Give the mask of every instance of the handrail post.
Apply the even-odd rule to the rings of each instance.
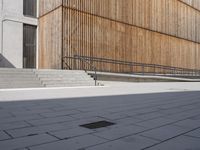
[[[145,74],[144,71],[144,65],[142,65],[142,74],[144,75]]]
[[[174,76],[178,76],[176,74],[176,68],[174,68]]]
[[[79,60],[80,60],[81,65],[82,69],[84,69],[87,73],[88,67],[85,65],[88,64],[90,66],[95,73],[94,78],[95,82],[95,86],[97,86],[97,71],[96,67],[91,64],[92,63],[87,61],[87,60],[88,59],[80,56],[74,55],[75,58]]]
[[[73,66],[74,70],[78,69],[76,67],[76,57],[75,57],[73,62]]]
[[[130,74],[133,74],[132,67],[132,65],[130,65]]]
[[[95,86],[97,86],[97,73],[96,68],[94,68],[95,70]]]

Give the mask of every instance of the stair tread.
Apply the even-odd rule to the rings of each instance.
[[[10,68],[12,69],[6,68],[0,68],[0,88],[17,88],[36,87],[59,87],[84,86],[93,86],[94,84],[94,79],[89,76],[85,71],[79,70],[54,70],[44,69],[40,70],[32,69],[18,69]]]

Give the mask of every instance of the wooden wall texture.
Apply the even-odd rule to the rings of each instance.
[[[62,66],[61,62],[62,54],[62,9],[61,7],[53,11],[46,16],[39,19],[39,68],[54,68],[54,69],[63,67]]]
[[[40,0],[40,11],[39,32],[40,44],[39,48],[40,54],[40,68],[61,68],[63,64],[61,60],[62,56],[72,56],[76,54],[86,56],[90,56],[128,61],[135,61],[145,63],[150,63],[187,68],[200,68],[200,30],[197,29],[200,27],[200,14],[198,9],[196,3],[200,3],[198,0],[62,0]],[[108,64],[96,64],[99,69],[109,71],[117,71],[122,72],[127,70],[127,67]]]
[[[200,10],[200,0],[180,0],[180,1],[185,3],[185,4],[189,5],[194,8],[198,10]]]

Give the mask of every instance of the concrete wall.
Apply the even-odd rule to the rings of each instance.
[[[23,0],[0,0],[0,52],[5,59],[1,59],[0,63],[3,64],[8,64],[1,62],[1,61],[6,60],[10,62],[14,67],[18,68],[22,68],[23,66],[23,24],[26,24],[37,25],[37,19],[24,16],[23,13]],[[6,67],[10,67],[8,66],[3,66]]]
[[[22,68],[23,60],[22,62],[23,56],[23,24],[21,23],[10,21],[5,21],[3,25],[4,29],[3,30],[3,53],[4,57],[8,59],[16,68]]]

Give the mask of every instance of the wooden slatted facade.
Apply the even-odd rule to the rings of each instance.
[[[200,10],[200,4],[199,0],[40,0],[39,36],[39,68],[62,68],[62,56],[69,56],[78,55],[129,61],[134,61],[144,63],[149,63],[180,67],[198,69],[200,68]],[[109,71],[117,71],[121,72],[126,71],[126,67],[115,65],[98,63],[100,64],[95,64],[99,69]]]

